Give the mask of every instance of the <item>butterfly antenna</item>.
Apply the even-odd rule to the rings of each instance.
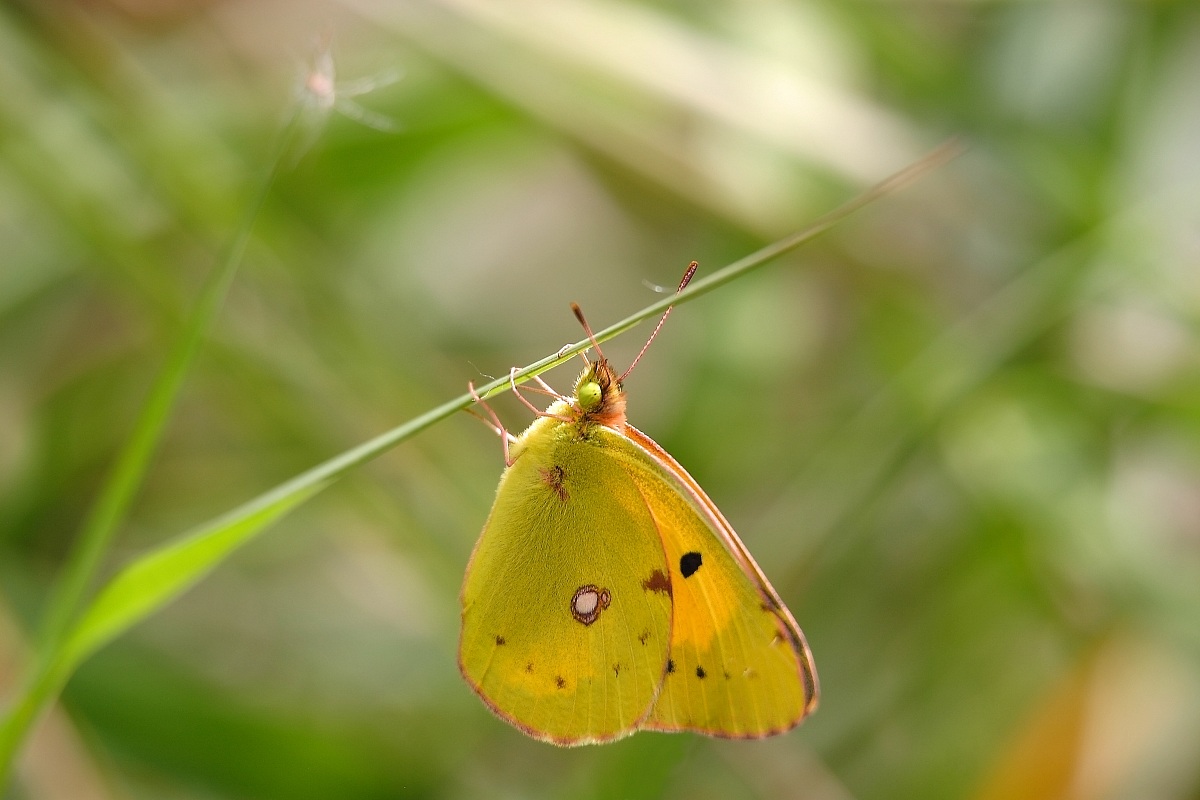
[[[673,307],[673,305],[666,309],[652,333],[637,356],[618,380],[618,383],[623,383],[626,377],[631,373],[663,326]],[[698,267],[698,262],[692,261],[688,266],[676,290],[676,294],[682,291],[689,283]]]
[[[589,338],[594,349],[601,360],[605,359],[597,341],[578,304],[571,302],[571,307],[577,319],[583,327]],[[586,356],[583,357],[587,361]]]

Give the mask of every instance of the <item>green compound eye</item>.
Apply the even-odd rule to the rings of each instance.
[[[602,390],[599,384],[595,381],[586,381],[579,385],[576,392],[577,398],[581,408],[585,411],[590,411],[600,404],[602,397]]]

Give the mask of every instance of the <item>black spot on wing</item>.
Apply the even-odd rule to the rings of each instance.
[[[702,557],[700,552],[692,551],[683,555],[680,559],[680,571],[685,579],[691,577],[699,569],[702,564]]]
[[[673,659],[668,659],[666,670],[666,674],[671,674],[675,672],[676,668],[675,663]]]
[[[697,666],[696,671],[696,675],[699,679],[703,679],[708,675],[705,671],[702,666]]]
[[[506,644],[506,639],[500,635],[496,635],[495,638],[495,645],[502,646]]]
[[[566,683],[565,679],[561,676],[555,676],[555,684],[557,688],[562,689],[566,688]]]

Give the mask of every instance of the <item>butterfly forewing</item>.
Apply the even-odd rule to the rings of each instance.
[[[650,509],[633,477],[598,441],[581,439],[570,426],[548,417],[532,424],[514,446],[515,461],[501,479],[496,500],[468,568],[462,594],[463,620],[459,660],[463,675],[493,711],[535,737],[565,745],[610,740],[634,731],[649,713],[664,677],[671,626],[671,602],[663,543],[656,535]]]
[[[625,435],[610,433],[610,452],[617,456],[643,495],[666,552],[673,602],[673,628],[664,685],[643,727],[665,731],[690,730],[718,736],[752,738],[770,735],[796,726],[816,705],[816,676],[803,635],[740,541],[694,480],[661,447],[629,425]]]

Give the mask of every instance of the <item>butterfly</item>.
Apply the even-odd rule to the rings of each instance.
[[[462,623],[458,663],[464,679],[494,713],[533,738],[565,746],[613,741],[639,730],[690,731],[725,738],[760,738],[790,730],[816,708],[819,690],[812,656],[801,629],[717,506],[669,453],[626,421],[624,380],[642,355],[621,376],[609,365],[577,305],[572,306],[598,357],[583,369],[570,396],[561,396],[539,379],[542,390],[555,398],[544,412],[516,393],[538,417],[520,436],[510,437],[492,411],[484,406],[504,443],[506,465],[493,506],[467,567],[461,594]],[[692,261],[678,289],[685,287],[697,267]],[[668,308],[641,354],[666,320]]]

